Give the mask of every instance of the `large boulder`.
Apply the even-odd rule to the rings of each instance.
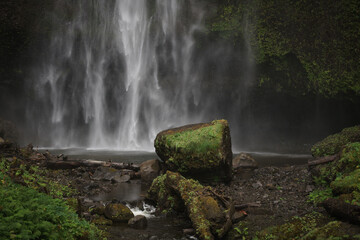
[[[105,208],[105,213],[104,211],[106,218],[107,218],[115,222],[128,222],[132,217],[133,219],[134,215],[128,207],[122,204],[118,203],[109,203]]]
[[[155,139],[155,149],[157,154],[164,162],[168,170],[179,172],[185,176],[190,177],[209,182],[227,181],[231,180],[232,171],[232,156],[230,132],[227,120],[215,120],[209,123],[204,123],[189,125],[160,132]]]
[[[200,239],[222,239],[226,234],[232,225],[232,216],[234,213],[234,206],[231,199],[218,194],[209,186],[206,187],[201,185],[198,181],[191,179],[186,179],[178,173],[167,171],[165,174],[155,179],[148,193],[147,198],[157,203],[157,208],[163,211],[173,210],[181,212],[185,209]]]

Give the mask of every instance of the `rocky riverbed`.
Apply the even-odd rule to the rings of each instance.
[[[108,239],[124,239],[131,240],[139,239],[150,240],[197,239],[191,222],[184,213],[154,213],[154,209],[148,205],[144,205],[145,197],[151,181],[145,181],[141,179],[141,167],[136,165],[128,164],[129,168],[117,169],[111,167],[111,162],[105,162],[100,166],[82,166],[69,169],[63,165],[58,169],[48,169],[49,162],[57,161],[72,162],[63,155],[55,156],[48,152],[42,153],[35,151],[30,147],[23,149],[18,149],[10,146],[2,148],[2,155],[6,160],[11,162],[16,161],[27,166],[38,166],[42,169],[46,169],[44,173],[46,178],[77,190],[76,194],[66,199],[76,199],[74,206],[81,217],[93,222],[108,232]],[[299,217],[316,212],[323,214],[326,223],[336,220],[329,216],[324,209],[309,202],[308,194],[315,189],[312,175],[307,165],[271,166],[258,168],[254,165],[244,164],[233,172],[232,180],[227,184],[223,183],[212,185],[218,194],[229,196],[233,199],[236,208],[234,226],[239,227],[241,234],[233,234],[233,229],[225,239],[250,239],[260,232],[269,227],[285,223],[295,216]],[[121,203],[125,204],[138,214],[145,214],[147,218],[147,227],[137,228],[130,227],[127,223],[119,223],[108,221],[101,211],[104,206],[111,203],[116,204]],[[360,233],[360,229],[355,225],[343,223],[352,234]],[[16,181],[21,184],[26,184],[20,179],[15,177]],[[156,173],[152,178],[161,173],[159,168]]]

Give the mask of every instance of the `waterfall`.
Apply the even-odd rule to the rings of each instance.
[[[59,1],[55,7],[52,35],[42,62],[35,72],[34,83],[34,97],[30,114],[32,119],[38,119],[32,126],[38,137],[38,144],[43,146],[66,147],[110,148],[120,150],[152,150],[153,141],[157,133],[164,129],[202,120],[203,113],[198,108],[200,97],[200,91],[198,82],[199,72],[194,56],[195,43],[193,34],[202,30],[202,9],[191,1],[175,0],[115,0],[111,1],[91,0],[80,0],[73,2]]]

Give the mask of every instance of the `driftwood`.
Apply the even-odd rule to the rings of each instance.
[[[323,206],[329,214],[335,217],[345,221],[348,221],[355,224],[360,224],[360,206],[350,204],[340,199],[334,199],[330,198],[321,203],[321,206]]]
[[[67,161],[61,160],[50,160],[46,162],[46,167],[52,169],[72,169],[80,167],[95,167],[104,166],[113,168],[118,169],[127,169],[135,171],[137,171],[141,168],[139,166],[131,163],[121,163],[111,162],[92,160],[65,160]]]
[[[336,155],[326,156],[318,158],[314,160],[310,160],[308,161],[308,165],[309,167],[318,165],[328,163],[336,160],[340,157],[339,156],[337,153]]]

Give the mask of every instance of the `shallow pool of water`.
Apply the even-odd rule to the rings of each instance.
[[[110,160],[114,162],[120,162],[133,163],[138,164],[151,159],[158,158],[155,152],[137,151],[126,151],[104,150],[85,149],[79,148],[70,148],[68,149],[48,149],[51,153],[56,155],[63,154],[69,157],[69,159],[90,159],[97,160],[106,161]],[[254,157],[254,159],[258,162],[260,167],[269,166],[276,166],[297,165],[306,164],[307,160],[311,158],[311,155],[307,154],[289,154],[266,152],[249,152],[243,151]],[[45,151],[47,149],[41,149],[41,151]],[[238,153],[234,153],[235,157]]]

